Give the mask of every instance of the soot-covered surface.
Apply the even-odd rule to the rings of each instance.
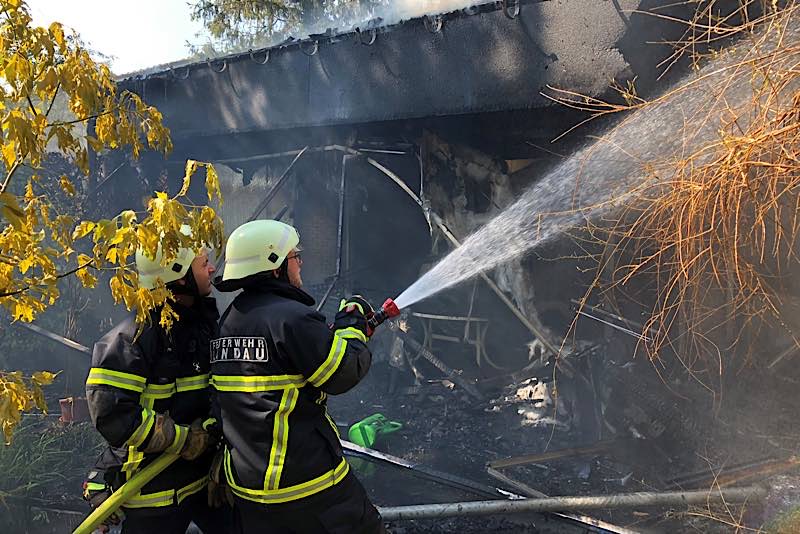
[[[735,465],[788,458],[797,453],[800,431],[794,416],[800,408],[794,382],[767,372],[753,371],[721,406],[697,392],[693,383],[679,379],[653,377],[647,363],[607,364],[598,376],[598,414],[586,409],[594,403],[593,393],[567,377],[558,383],[559,408],[553,424],[546,416],[534,424],[530,415],[532,403],[517,396],[521,388],[536,382],[513,377],[488,382],[480,389],[487,399],[478,401],[460,388],[433,382],[417,390],[410,388],[411,376],[395,377],[396,391],[388,393],[393,368],[379,361],[360,385],[343,396],[330,398],[330,412],[344,432],[349,425],[377,412],[405,426],[378,443],[375,448],[410,461],[489,485],[516,491],[486,474],[486,463],[502,458],[589,445],[602,440],[612,441],[602,452],[502,469],[502,473],[548,495],[595,495],[676,489],[708,489],[714,485],[712,480],[676,481],[692,472],[712,476]],[[742,486],[763,480],[774,485],[766,506],[749,506],[744,515],[739,508],[672,510],[645,508],[621,511],[593,511],[588,515],[639,531],[656,532],[696,531],[727,532],[735,520],[757,528],[783,510],[791,508],[798,479],[790,473],[774,478],[757,475],[737,480],[731,485]],[[366,467],[356,462],[357,473],[378,506],[391,506],[486,499],[414,477],[407,472],[382,465]],[[395,522],[391,531],[405,534],[443,532],[583,532],[581,528],[547,516],[502,516]],[[424,369],[427,379],[442,378],[432,367]],[[770,417],[764,417],[766,407],[779,407],[769,411]]]

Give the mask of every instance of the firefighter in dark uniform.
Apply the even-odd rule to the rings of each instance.
[[[94,425],[109,444],[84,486],[84,496],[93,506],[97,506],[134,474],[164,452],[180,454],[180,458],[146,485],[113,516],[112,522],[122,520],[122,533],[147,533],[184,534],[192,520],[207,534],[232,531],[227,527],[233,511],[211,511],[207,502],[208,475],[218,439],[214,439],[213,421],[210,416],[209,371],[209,341],[216,336],[218,313],[214,299],[209,298],[213,268],[204,249],[198,253],[181,248],[174,263],[162,267],[160,249],[156,259],[146,257],[141,251],[135,256],[140,285],[151,290],[160,278],[177,297],[173,307],[179,317],[168,332],[159,325],[160,310],[153,311],[149,322],[138,336],[135,318],[131,315],[111,330],[94,347],[91,369],[86,384],[88,404]]]
[[[243,290],[222,315],[219,337],[211,343],[212,381],[226,444],[222,470],[235,499],[244,533],[295,534],[368,534],[385,532],[382,520],[343,457],[337,429],[326,408],[326,396],[344,393],[353,387],[367,374],[372,358],[366,345],[369,335],[366,316],[372,311],[368,303],[359,297],[344,300],[332,328],[312,306],[315,300],[301,289],[299,237],[294,227],[277,221],[261,220],[244,224],[233,231],[227,243],[224,274],[214,282],[219,291]]]

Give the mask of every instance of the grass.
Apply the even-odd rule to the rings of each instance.
[[[0,445],[0,501],[7,509],[0,514],[0,532],[45,532],[50,530],[46,525],[55,521],[51,512],[18,504],[29,499],[55,504],[62,503],[81,503],[82,483],[104,447],[102,439],[88,422],[63,426],[54,419],[33,416],[25,418],[16,431],[12,444],[8,446]]]

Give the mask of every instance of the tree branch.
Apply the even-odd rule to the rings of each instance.
[[[56,279],[60,279],[71,275],[87,267],[91,266],[92,262],[90,262],[83,265],[77,267],[69,271],[59,274],[55,276]],[[14,291],[0,293],[0,298],[18,295],[32,289],[32,286],[29,285]]]
[[[31,111],[35,118],[36,114],[36,109],[29,95],[25,95],[27,96],[25,97],[29,105]]]
[[[0,187],[0,194],[5,192],[10,182],[12,176],[20,166],[21,162],[20,160],[17,160],[12,167],[5,178],[3,183]]]
[[[57,126],[63,126],[75,124],[88,121],[106,115],[113,113],[116,110],[108,110],[101,113],[83,118],[73,120],[69,121],[55,122],[48,125],[47,124],[47,128],[51,128]]]
[[[56,99],[59,90],[61,85],[61,81],[59,81],[56,86],[53,95],[53,97],[49,106],[45,114],[46,119],[49,115],[52,109]]]

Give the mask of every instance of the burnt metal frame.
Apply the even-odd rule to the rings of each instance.
[[[366,155],[360,150],[336,144],[312,148],[306,147],[301,150],[286,151],[278,153],[260,155],[243,158],[235,158],[214,160],[214,163],[232,163],[262,160],[293,155],[297,157],[306,152],[318,152],[337,151],[354,156],[364,157],[365,161],[380,171],[399,187],[421,208],[430,229],[434,224],[451,243],[455,249],[461,245],[460,241],[447,226],[443,220],[436,212],[432,211],[428,203],[422,200],[400,177],[378,161]],[[485,272],[480,272],[480,277],[532,335],[541,341],[545,348],[555,356],[559,354],[560,350],[547,333],[541,328],[537,326],[527,317],[523,313]],[[563,363],[566,365],[560,367],[568,374],[572,374],[568,364],[559,358],[559,364]]]

